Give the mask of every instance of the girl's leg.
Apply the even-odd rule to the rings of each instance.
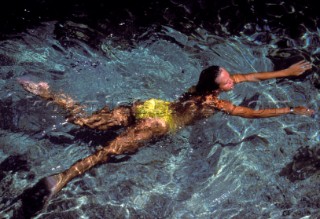
[[[149,140],[163,136],[168,132],[169,128],[167,124],[162,119],[145,119],[134,126],[127,129],[125,132],[120,135],[108,145],[99,150],[93,154],[75,163],[67,170],[58,174],[46,177],[41,180],[32,188],[25,192],[23,196],[23,208],[26,214],[34,213],[42,208],[51,197],[57,193],[71,180],[87,171],[96,165],[109,161],[111,156],[123,154],[135,151],[142,146]]]
[[[72,115],[67,119],[68,121],[80,126],[86,126],[90,128],[102,130],[106,130],[112,127],[127,126],[132,125],[134,122],[134,115],[133,115],[131,107],[127,106],[120,106],[110,111],[107,106],[106,107],[99,111],[89,116],[85,117],[76,117]]]
[[[139,148],[143,146],[146,142],[152,139],[158,138],[165,135],[169,131],[169,127],[163,120],[159,119],[146,119],[141,121],[136,125],[128,128],[127,130],[106,146],[102,148],[93,154],[73,164],[70,168],[63,172],[54,176],[56,179],[58,175],[57,183],[55,188],[53,188],[54,192],[55,193],[59,191],[70,181],[74,178],[82,174],[96,165],[107,162],[110,158],[110,156],[119,155],[134,152]]]
[[[21,84],[24,89],[31,93],[41,97],[46,100],[52,101],[68,111],[71,114],[77,116],[75,115],[80,115],[85,112],[83,110],[85,107],[78,104],[70,97],[64,94],[57,94],[51,91],[49,86],[47,82],[35,82],[30,79],[27,77],[20,77],[22,78],[18,78],[18,82]]]
[[[49,85],[45,82],[34,82],[26,78],[21,78],[17,80],[26,90],[47,100],[49,100],[57,104],[61,107],[65,109],[69,114],[66,120],[80,126],[85,126],[96,129],[103,130],[116,126],[126,126],[131,125],[134,119],[131,111],[131,107],[120,106],[111,111],[106,107],[99,111],[93,114],[88,116],[85,111],[85,106],[81,105],[77,103],[70,97],[64,94],[60,94],[54,93],[49,89]]]

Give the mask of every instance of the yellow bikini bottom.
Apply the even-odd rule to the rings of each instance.
[[[158,118],[163,119],[169,126],[171,131],[175,127],[172,114],[172,110],[170,108],[170,102],[165,101],[158,99],[153,99],[153,98],[146,101],[142,104],[137,106],[136,113],[136,119],[156,118]]]

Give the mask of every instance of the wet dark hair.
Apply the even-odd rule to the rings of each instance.
[[[217,84],[215,80],[220,74],[221,70],[220,66],[217,66],[213,65],[203,70],[200,74],[199,79],[197,85],[193,86],[185,93],[180,97],[181,102],[182,101],[189,98],[191,96],[203,96],[211,93],[219,89],[219,84]]]
[[[197,94],[201,94],[201,95],[210,93],[218,89],[219,89],[219,84],[215,82],[216,78],[220,75],[221,69],[220,71],[220,66],[217,66],[213,65],[203,70],[200,74],[199,80],[196,86],[195,87],[195,91]]]

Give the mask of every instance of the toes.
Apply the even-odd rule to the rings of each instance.
[[[49,89],[49,86],[47,82],[40,81],[40,82],[36,80],[33,80],[33,78],[29,76],[24,76],[17,78],[18,83],[20,83],[23,87],[23,88],[31,93],[38,95],[47,94]]]
[[[22,195],[22,208],[24,213],[27,217],[31,217],[36,215],[38,212],[44,208],[50,199],[57,191],[55,191],[57,186],[58,182],[53,176],[49,176],[42,179],[34,186],[24,191]]]

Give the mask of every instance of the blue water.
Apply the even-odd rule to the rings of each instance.
[[[22,76],[33,77],[48,82],[53,90],[66,93],[87,107],[87,112],[93,112],[106,105],[113,107],[140,99],[159,98],[172,101],[197,82],[199,72],[205,67],[212,64],[223,66],[232,73],[270,71],[281,66],[288,67],[292,62],[290,58],[294,50],[302,52],[293,54],[297,58],[302,58],[304,53],[318,54],[317,47],[310,42],[315,33],[306,33],[305,38],[295,44],[290,51],[281,51],[276,42],[265,44],[246,36],[231,36],[226,38],[213,34],[201,26],[189,35],[168,26],[162,26],[160,30],[142,33],[141,40],[136,40],[131,44],[115,39],[112,35],[105,36],[95,48],[78,39],[58,40],[54,36],[55,22],[46,22],[38,27],[30,28],[15,38],[2,40],[0,44],[0,54],[2,58],[0,89],[1,113],[0,145],[1,179],[0,215],[4,218],[11,218],[18,214],[21,204],[16,197],[43,177],[64,170],[76,161],[92,153],[99,146],[110,140],[122,131],[99,132],[80,128],[65,122],[65,112],[57,107],[25,92],[16,82],[16,78]],[[262,119],[247,119],[229,116],[219,112],[210,118],[201,121],[161,140],[147,145],[127,160],[115,163],[108,163],[94,168],[82,176],[73,180],[38,214],[37,218],[237,218],[279,218],[287,216],[293,218],[316,218],[320,216],[318,186],[319,182],[316,163],[301,163],[310,169],[306,177],[293,181],[288,174],[279,174],[293,159],[300,147],[317,148],[319,143],[319,119],[292,115]],[[275,80],[237,85],[233,91],[222,94],[220,98],[255,108],[280,107],[303,105],[318,110],[320,97],[314,83],[314,75],[310,74],[303,78]],[[269,55],[272,51],[276,54],[272,60]],[[14,161],[7,165],[10,158]]]

